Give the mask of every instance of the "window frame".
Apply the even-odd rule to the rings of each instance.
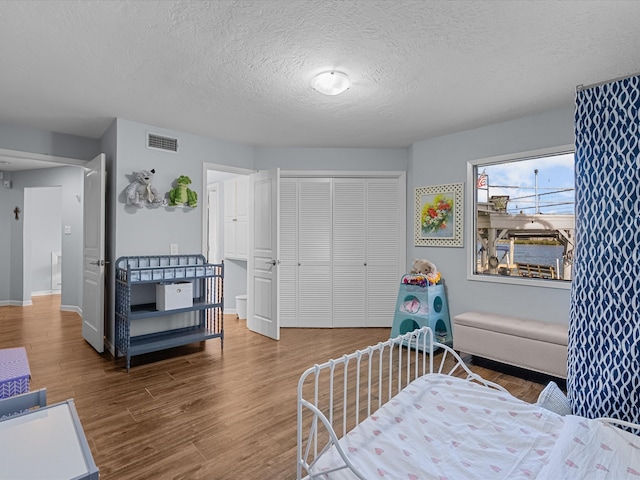
[[[476,253],[475,247],[476,243],[477,204],[476,175],[477,169],[482,166],[498,164],[564,154],[575,154],[575,144],[566,144],[553,147],[477,159],[468,161],[467,166],[466,207],[467,214],[465,220],[465,224],[467,244],[466,254],[467,272],[467,280],[492,283],[498,283],[532,287],[537,287],[570,290],[573,281],[552,281],[532,278],[495,275],[483,275],[475,273]]]

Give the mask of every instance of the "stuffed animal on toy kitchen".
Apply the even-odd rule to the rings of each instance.
[[[441,279],[441,275],[438,271],[436,265],[428,260],[424,259],[415,259],[412,266],[411,274],[423,275],[428,279],[429,284],[434,285],[438,283]]]
[[[144,170],[133,172],[134,180],[126,189],[126,194],[127,204],[143,207],[144,205],[159,206],[163,204],[163,197],[159,195],[158,191],[151,185],[152,180],[155,173],[155,169],[149,170],[151,171]]]
[[[169,191],[169,206],[175,206],[182,205],[186,203],[188,206],[193,208],[197,207],[197,193],[187,187],[192,183],[188,176],[180,176],[176,181],[177,186]]]

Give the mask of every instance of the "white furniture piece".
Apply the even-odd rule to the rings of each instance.
[[[433,342],[433,333],[428,327],[424,328],[311,367],[301,376],[298,387],[297,479],[345,480],[383,478],[404,479],[447,478],[552,479],[581,480],[588,478],[635,479],[640,473],[640,426],[612,419],[591,419],[570,415],[564,416],[535,404],[530,404],[512,396],[503,388],[471,372],[458,355],[446,345]],[[623,425],[637,434],[617,428],[614,424]],[[442,349],[442,354],[434,359],[435,348]]]
[[[282,177],[280,181],[280,261],[279,269],[280,289],[279,305],[281,327],[391,327],[396,299],[397,283],[405,268],[405,203],[404,186],[398,177],[342,178],[317,177],[311,178]]]
[[[132,256],[120,257],[116,262],[116,347],[118,352],[126,356],[126,367],[129,371],[132,356],[220,337],[222,349],[224,336],[223,321],[223,288],[224,264],[207,264],[205,257],[199,254],[184,254],[186,255]],[[176,308],[168,310],[159,310],[156,295],[156,286],[169,282],[190,282],[193,299],[183,308]]]
[[[568,325],[523,319],[514,317],[481,312],[466,312],[453,317],[454,350],[565,379],[567,375],[568,337]]]
[[[248,250],[248,240],[249,188],[249,178],[245,175],[239,175],[230,179],[224,181],[224,257],[228,259],[239,260],[247,260]]]
[[[73,402],[71,398],[67,401],[0,420],[0,478],[15,480],[29,479],[36,480],[46,479],[51,480],[98,480],[99,470],[95,464]]]

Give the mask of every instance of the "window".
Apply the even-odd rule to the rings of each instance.
[[[468,223],[467,228],[470,254],[468,271],[470,279],[511,283],[526,281],[537,285],[567,287],[571,280],[573,256],[575,245],[575,186],[573,145],[556,148],[473,161],[468,163]]]

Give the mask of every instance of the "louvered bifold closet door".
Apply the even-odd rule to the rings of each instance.
[[[298,315],[299,327],[332,327],[332,268],[331,263],[332,231],[332,179],[320,178],[299,179],[298,228]]]
[[[405,200],[399,198],[399,180],[394,178],[367,179],[367,231],[366,235],[367,267],[367,306],[366,327],[390,327],[392,323],[400,278],[399,266],[401,262],[400,256],[401,216],[400,202]]]
[[[280,258],[281,262],[279,269],[280,292],[279,297],[280,327],[298,327],[298,280],[297,250],[298,232],[298,193],[297,188],[298,180],[294,178],[280,178]]]
[[[333,213],[333,327],[365,327],[367,274],[365,237],[366,233],[366,179],[334,178]]]

